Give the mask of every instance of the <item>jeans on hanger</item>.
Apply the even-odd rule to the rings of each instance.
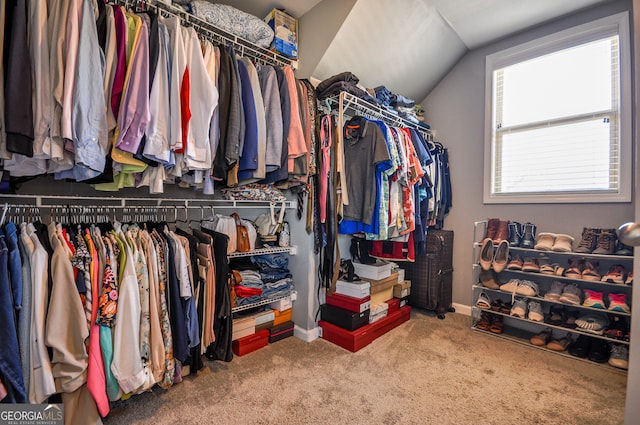
[[[4,234],[0,231],[0,324],[0,342],[0,372],[4,379],[4,383],[8,394],[3,401],[13,403],[26,403],[26,396],[22,368],[19,350],[13,304],[9,282],[8,249],[5,240]]]

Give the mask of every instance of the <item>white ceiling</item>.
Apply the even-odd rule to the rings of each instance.
[[[372,88],[383,84],[392,91],[420,101],[426,96],[467,51],[517,32],[596,4],[613,0],[358,0],[335,34],[318,34],[318,37],[333,38],[324,52],[316,55],[319,61],[311,67],[310,76],[321,80],[344,71],[351,71],[360,78],[361,85]],[[314,7],[322,7],[322,3],[330,0],[222,0],[222,2],[262,18],[274,7],[283,8],[298,19]],[[300,50],[301,60],[304,59],[304,44]]]

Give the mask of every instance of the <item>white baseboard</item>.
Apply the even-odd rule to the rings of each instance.
[[[451,304],[455,310],[456,313],[459,313],[464,315],[471,316],[471,306],[455,303]]]
[[[311,342],[314,340],[319,338],[319,326],[309,330],[304,329],[296,325],[294,327],[294,336],[306,342]]]

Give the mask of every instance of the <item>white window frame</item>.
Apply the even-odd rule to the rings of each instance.
[[[632,99],[629,12],[623,12],[618,14],[603,18],[488,55],[486,59],[485,110],[484,192],[483,197],[485,204],[538,203],[614,203],[631,202],[632,188]],[[493,76],[495,70],[541,56],[616,34],[619,36],[620,68],[620,89],[619,130],[620,158],[619,171],[620,185],[617,192],[580,191],[576,192],[516,194],[512,193],[493,193],[494,156],[493,129],[494,104],[493,99]]]

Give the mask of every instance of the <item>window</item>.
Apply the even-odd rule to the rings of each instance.
[[[631,202],[631,95],[628,14],[622,13],[487,56],[487,119],[485,135],[485,203],[616,202]]]

